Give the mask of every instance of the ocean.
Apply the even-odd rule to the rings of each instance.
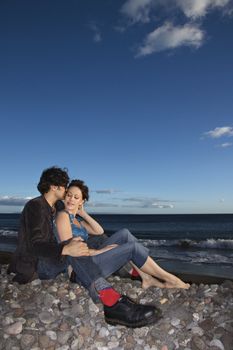
[[[96,214],[92,216],[104,227],[106,234],[111,234],[122,228],[128,228],[140,241],[143,244],[150,249],[151,256],[162,266],[173,272],[203,274],[207,275],[233,279],[233,214],[213,214],[157,215],[142,215]],[[12,252],[15,249],[19,224],[20,214],[0,214],[0,251]]]

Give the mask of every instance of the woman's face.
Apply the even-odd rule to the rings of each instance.
[[[81,190],[80,191],[79,187],[73,186],[74,187],[70,187],[67,191],[64,202],[66,210],[67,210],[75,215],[78,210],[83,204],[84,202]]]

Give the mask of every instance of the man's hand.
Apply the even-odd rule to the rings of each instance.
[[[111,244],[113,245],[109,245],[101,249],[89,249],[90,255],[92,256],[101,254],[107,251],[117,247],[119,245],[115,244]]]
[[[80,237],[76,237],[78,238],[71,239],[73,240],[68,244],[64,246],[62,251],[62,255],[68,255],[74,257],[88,256],[90,255],[89,250],[86,243],[84,243]]]

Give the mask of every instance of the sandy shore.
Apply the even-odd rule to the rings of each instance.
[[[55,280],[45,281],[36,280],[26,285],[20,285],[12,282],[12,276],[6,274],[6,265],[2,265],[0,291],[1,295],[0,310],[0,349],[13,350],[28,349],[32,350],[47,349],[51,350],[88,349],[92,350],[123,349],[146,350],[173,350],[177,349],[184,350],[233,350],[233,281],[225,281],[221,284],[192,284],[190,289],[186,290],[150,288],[149,290],[143,290],[139,281],[133,281],[116,276],[109,279],[115,288],[120,292],[126,294],[141,303],[151,303],[161,308],[163,315],[162,319],[152,326],[134,329],[130,329],[122,326],[112,327],[105,323],[102,305],[93,303],[85,289],[75,284],[70,283],[65,275],[58,276]]]

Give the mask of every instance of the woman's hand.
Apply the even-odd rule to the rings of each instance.
[[[83,205],[84,204],[80,205],[78,209],[77,214],[78,215],[83,218],[85,217],[86,212]]]
[[[84,208],[83,204],[81,204],[80,203],[79,208],[76,214],[83,218],[82,225],[83,226],[84,226],[89,234],[100,235],[104,233],[104,231],[100,224],[88,214]]]
[[[101,254],[110,250],[117,247],[119,245],[115,244],[111,244],[113,245],[109,245],[101,249],[89,249],[89,252],[90,256],[93,256]]]

